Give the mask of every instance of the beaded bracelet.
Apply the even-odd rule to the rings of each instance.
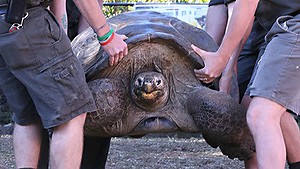
[[[104,41],[110,37],[114,31],[113,28],[110,28],[109,32],[108,32],[104,35],[100,37],[98,35],[97,37],[98,41]]]
[[[112,34],[106,41],[102,42],[99,41],[101,46],[104,46],[110,43],[113,39],[115,34],[114,35],[114,31]]]

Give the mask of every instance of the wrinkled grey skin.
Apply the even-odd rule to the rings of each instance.
[[[88,84],[93,94],[98,110],[88,114],[85,126],[85,134],[104,137],[117,136],[140,136],[150,133],[174,132],[178,131],[202,133],[207,142],[213,147],[220,147],[223,153],[231,158],[247,159],[251,157],[255,151],[252,137],[246,124],[245,115],[245,110],[230,97],[226,94],[204,86],[194,75],[194,70],[203,67],[203,60],[189,47],[193,44],[207,51],[217,51],[217,46],[209,35],[202,30],[187,24],[175,18],[166,16],[155,12],[134,12],[124,13],[109,19],[109,23],[113,26],[118,34],[123,34],[129,37],[126,41],[130,53],[114,66],[108,66],[108,56],[99,45],[91,27],[84,31],[72,41],[73,50],[82,63],[87,78]]]

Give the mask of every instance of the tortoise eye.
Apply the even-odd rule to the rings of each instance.
[[[156,81],[157,83],[156,84],[157,86],[161,85],[162,81],[160,79]]]
[[[143,84],[143,79],[142,78],[138,78],[137,80],[137,84],[138,86],[142,86]]]

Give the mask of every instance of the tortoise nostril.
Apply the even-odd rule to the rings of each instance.
[[[146,78],[145,80],[145,84],[151,84],[152,83],[152,79],[150,79]]]
[[[145,81],[144,88],[145,92],[149,93],[152,92],[152,84],[150,83],[146,83]]]

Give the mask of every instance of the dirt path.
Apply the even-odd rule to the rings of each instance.
[[[202,137],[184,137],[175,135],[169,136],[163,136],[152,135],[141,138],[112,138],[110,151],[106,167],[108,169],[195,169],[239,169],[243,168],[243,162],[236,159],[232,160],[223,155],[218,149],[211,148],[204,140]],[[14,158],[12,144],[12,139],[11,135],[2,135],[0,138],[0,169],[14,169]]]
[[[221,153],[219,149],[215,149],[210,147],[202,138],[193,138],[159,137],[135,139],[129,138],[117,138],[113,139],[110,151],[109,160],[108,158],[107,168],[113,169],[115,168],[126,169],[131,168],[142,169],[159,169],[157,168],[166,169],[190,169],[194,168],[201,169],[239,169],[243,168],[243,162],[237,160],[232,160],[226,157]]]

